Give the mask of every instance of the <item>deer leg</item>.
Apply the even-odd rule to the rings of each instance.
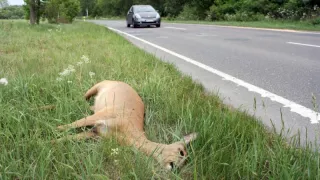
[[[67,130],[72,128],[76,128],[88,126],[94,126],[96,122],[96,121],[105,119],[114,118],[115,116],[113,112],[109,110],[112,108],[105,108],[101,110],[92,115],[86,117],[69,124],[65,125],[58,126],[58,129],[61,130]]]
[[[60,141],[70,140],[74,140],[78,141],[84,139],[88,139],[93,137],[97,137],[97,134],[93,132],[84,132],[74,135],[69,135],[65,137],[60,138],[56,140],[52,140],[51,143],[62,142]]]
[[[69,124],[65,125],[58,126],[58,129],[61,130],[67,130],[72,128],[76,128],[88,126],[92,126],[96,124],[94,123],[98,120],[102,119],[103,117],[99,115],[95,114],[94,115],[88,116],[86,117]]]

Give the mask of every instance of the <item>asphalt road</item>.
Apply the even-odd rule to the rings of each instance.
[[[157,56],[176,64],[180,70],[191,75],[197,80],[201,82],[210,90],[219,90],[223,97],[227,98],[226,102],[236,106],[247,105],[250,112],[261,117],[263,122],[270,127],[269,119],[274,119],[276,125],[281,126],[281,120],[279,109],[284,107],[285,118],[285,124],[288,128],[292,128],[294,132],[307,130],[311,138],[320,136],[317,132],[319,125],[309,118],[301,116],[304,110],[298,110],[300,114],[291,109],[285,109],[284,105],[268,98],[263,97],[256,91],[250,91],[250,88],[241,88],[237,82],[241,81],[275,94],[290,101],[286,104],[295,103],[308,109],[319,112],[319,108],[315,109],[312,96],[316,97],[315,103],[320,105],[320,33],[308,33],[288,32],[226,27],[207,25],[173,24],[163,23],[161,28],[126,28],[126,21],[108,21],[99,20],[91,22],[121,31],[138,38],[137,39],[124,35],[133,43],[147,51],[156,53]],[[173,55],[166,52],[158,52],[157,48],[149,46],[139,40],[140,39],[144,40],[179,54],[222,72],[232,76],[237,79],[236,83],[225,81],[215,74],[204,72],[205,70],[186,62],[182,62],[179,57]],[[263,106],[263,108],[252,110],[252,103],[254,98],[258,98],[258,106]],[[265,109],[266,103],[269,107],[267,115]]]

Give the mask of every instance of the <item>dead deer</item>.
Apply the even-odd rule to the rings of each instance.
[[[58,141],[65,139],[73,139],[77,140],[98,137],[109,137],[114,136],[123,145],[132,145],[139,150],[148,156],[152,156],[154,158],[167,170],[172,170],[174,167],[179,168],[184,164],[187,156],[186,145],[196,138],[197,133],[192,133],[184,137],[182,141],[176,142],[172,144],[164,144],[153,142],[147,139],[144,130],[144,104],[141,98],[135,90],[129,85],[123,82],[106,80],[96,84],[86,92],[85,99],[89,100],[92,96],[96,95],[94,105],[90,107],[94,112],[94,114],[81,119],[66,125],[58,126],[58,130],[67,130],[72,128],[76,128],[90,126],[94,127],[89,131],[83,132],[75,135],[71,135],[60,139]]]

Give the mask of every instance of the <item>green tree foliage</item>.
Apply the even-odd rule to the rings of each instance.
[[[26,5],[23,6],[25,13],[25,15],[26,19],[30,19],[30,23],[33,24],[35,23],[39,24],[40,18],[46,19],[51,23],[58,23],[60,22],[65,23],[69,23],[73,22],[74,18],[79,14],[80,10],[80,1],[78,0],[24,0],[26,4]]]
[[[0,19],[23,19],[24,17],[24,11],[22,6],[18,6],[16,5],[14,6],[8,6],[0,9]]]
[[[6,0],[0,0],[0,8],[3,8],[9,6],[8,1]]]
[[[45,4],[45,17],[48,19],[49,23],[72,23],[74,19],[78,14],[80,10],[80,2],[77,0],[47,0]]]
[[[78,14],[80,10],[80,2],[77,0],[63,0],[61,4],[60,3],[60,8],[61,12],[63,15],[62,17],[66,18],[68,22],[72,22],[74,19]]]
[[[170,17],[175,17],[179,15],[182,11],[184,7],[189,0],[165,0],[164,6],[164,10],[165,14],[166,14]]]
[[[40,20],[41,17],[44,11],[43,4],[43,0],[24,0],[25,4],[27,4],[23,6],[23,7],[25,11],[25,15],[26,19],[30,19],[30,24],[39,24]]]
[[[155,7],[160,12],[162,16],[166,16],[170,18],[175,18],[193,20],[235,20],[239,21],[256,20],[268,18],[297,20],[315,16],[319,12],[318,8],[320,5],[320,0],[80,0],[81,6],[81,14],[86,16],[86,8],[89,8],[89,15],[93,17],[98,16],[124,16],[132,4],[149,4]]]
[[[87,11],[89,16],[90,15],[93,14],[93,10],[94,11],[97,0],[80,0],[80,15],[85,16],[87,15]]]
[[[51,1],[47,1],[45,7],[45,13],[44,11],[45,16],[49,23],[57,23],[59,15],[59,1],[55,0],[49,0]]]
[[[127,13],[130,7],[134,4],[150,4],[162,14],[166,13],[165,12],[165,5],[164,7],[165,0],[80,0],[81,6],[81,15],[86,15],[86,10],[88,7],[89,15],[89,16],[93,17],[100,16],[125,16]]]

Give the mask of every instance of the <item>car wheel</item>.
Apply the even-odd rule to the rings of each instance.
[[[160,27],[161,25],[162,24],[157,24],[156,27]]]
[[[134,19],[132,19],[133,28],[137,28],[137,24],[136,26]]]
[[[130,27],[130,24],[127,23],[127,27]]]

